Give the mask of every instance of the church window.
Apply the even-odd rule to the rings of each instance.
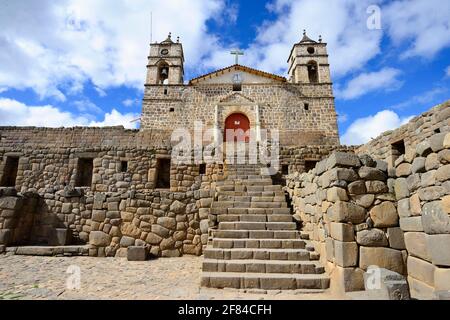
[[[170,108],[169,112],[171,113],[175,112],[175,108]]]
[[[309,111],[309,103],[305,103],[304,105],[304,109],[305,111]]]
[[[240,92],[238,91],[242,91],[242,84],[238,83],[234,83],[236,84],[233,84],[233,91]]]
[[[3,171],[3,173],[0,185],[4,187],[13,187],[16,185],[16,181],[19,162],[19,158],[17,157],[7,157],[6,160]]]
[[[168,89],[164,89],[164,95],[167,95],[168,93]]]
[[[310,84],[311,83],[317,83],[318,81],[318,67],[316,62],[314,61],[310,61],[307,66],[308,70],[308,75]]]
[[[309,47],[308,46],[307,51],[309,54],[314,54],[315,52],[315,48],[313,47]]]
[[[92,183],[93,169],[93,159],[91,158],[80,158],[79,160],[78,158],[77,170],[76,183],[76,187],[91,187]]]
[[[170,178],[171,160],[169,159],[158,159],[157,162],[157,179],[156,188],[161,189],[169,189],[170,187]]]

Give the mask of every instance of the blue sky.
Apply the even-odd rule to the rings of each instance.
[[[150,37],[150,12],[153,12],[153,41],[163,41],[169,31],[182,38],[186,59],[186,80],[234,63],[229,50],[238,46],[245,51],[241,64],[285,76],[287,69],[286,61],[293,44],[301,39],[303,28],[315,40],[320,34],[328,45],[342,143],[350,144],[364,143],[384,131],[395,128],[450,97],[450,1],[433,0],[397,1],[367,0],[294,0],[247,1],[229,0],[89,0],[13,0],[0,0],[0,118],[0,125],[37,126],[53,127],[83,125],[94,126],[122,125],[134,129],[138,124],[132,121],[139,117]]]

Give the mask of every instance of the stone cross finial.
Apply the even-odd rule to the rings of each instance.
[[[231,55],[235,55],[235,63],[236,65],[239,64],[239,56],[243,56],[244,54],[244,52],[239,49],[238,49],[231,51]]]
[[[303,32],[303,36],[306,36],[306,29],[304,29]]]
[[[323,36],[319,35],[319,40],[320,44],[322,41],[322,37]]]
[[[168,37],[170,39],[171,39],[171,35],[172,35],[170,31]]]
[[[177,39],[177,43],[181,42],[180,41],[180,37],[178,35]]]

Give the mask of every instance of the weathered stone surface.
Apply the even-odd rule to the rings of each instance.
[[[428,250],[427,245],[427,241],[428,235],[422,232],[404,232],[405,244],[406,248],[409,254],[422,259],[429,261],[431,261],[431,255]]]
[[[410,292],[411,298],[419,300],[430,300],[433,298],[434,292],[434,287],[430,286],[425,283],[414,278],[410,276],[408,276],[408,281],[410,289]]]
[[[146,242],[152,245],[157,245],[161,242],[163,238],[152,232],[148,234],[146,238]]]
[[[332,187],[332,188],[327,189],[327,199],[329,202],[348,201],[348,197],[347,193],[345,189],[336,187]]]
[[[442,201],[434,201],[425,204],[422,209],[422,222],[424,230],[427,234],[450,234],[450,218],[448,214],[443,210]]]
[[[356,241],[359,245],[371,247],[381,247],[388,246],[388,240],[386,236],[385,232],[379,229],[370,229],[368,230],[364,230],[357,233],[357,236]]]
[[[426,171],[431,171],[431,170],[439,168],[440,165],[439,161],[438,156],[436,153],[432,153],[428,155],[426,159],[425,166]]]
[[[410,204],[410,210],[412,215],[420,215],[421,213],[421,204],[420,199],[418,194],[416,193],[409,198]]]
[[[383,172],[375,168],[373,168],[364,166],[359,169],[358,173],[360,177],[361,178],[367,180],[378,180],[382,181],[386,180],[387,177],[386,176]]]
[[[367,191],[367,193],[374,194],[388,193],[389,189],[386,183],[381,181],[366,181],[365,183]]]
[[[168,229],[172,230],[176,228],[177,223],[175,218],[165,217],[160,217],[157,219],[157,223],[167,229]]]
[[[401,229],[406,232],[410,231],[411,232],[420,231],[424,231],[423,225],[422,222],[422,217],[418,216],[414,217],[412,217],[400,218],[399,223]]]
[[[365,182],[361,180],[359,180],[354,182],[353,182],[348,185],[348,190],[351,195],[360,195],[365,194],[367,190],[366,189]]]
[[[20,207],[22,203],[21,199],[17,197],[0,197],[0,208],[6,209],[10,209],[14,210]]]
[[[438,159],[440,163],[445,164],[449,164],[450,162],[450,149],[444,149],[438,153]]]
[[[432,262],[435,265],[446,267],[450,267],[450,234],[443,234],[439,235],[429,235],[427,238],[427,250],[430,254]]]
[[[89,243],[98,247],[104,247],[108,246],[111,242],[111,237],[107,234],[101,231],[92,231],[89,236]]]
[[[376,266],[390,270],[396,272],[400,274],[404,274],[404,264],[402,252],[397,250],[388,248],[378,248],[366,247],[360,246],[360,256],[359,265],[363,270],[367,270],[368,266]]]
[[[442,209],[445,213],[450,214],[450,195],[449,195],[442,197],[441,205]]]
[[[358,206],[358,205],[346,202],[338,202],[328,209],[329,213],[330,220],[336,222],[351,222],[355,224],[361,223],[365,221],[366,210],[362,207]]]
[[[359,158],[355,154],[339,152],[334,152],[327,160],[327,169],[331,169],[335,167],[359,167],[361,164]]]
[[[440,199],[446,192],[445,188],[440,186],[432,186],[434,187],[429,187],[420,189],[418,193],[419,194],[419,198],[423,201],[431,201]]]
[[[426,158],[424,157],[418,157],[414,159],[411,169],[412,173],[421,173],[425,172],[425,164]]]
[[[449,149],[450,147],[450,133],[447,133],[445,136],[443,143],[443,147]]]
[[[412,214],[410,208],[410,199],[406,198],[406,199],[399,200],[397,203],[397,207],[398,213],[401,218],[404,217],[410,217]]]
[[[361,268],[335,266],[331,274],[331,290],[339,294],[356,291],[364,290],[364,272]]]
[[[337,223],[333,222],[331,223],[330,224],[330,231],[331,237],[337,240],[344,242],[351,242],[355,240],[353,224]]]
[[[377,161],[373,159],[370,155],[364,154],[366,155],[360,155],[359,157],[361,162],[363,166],[375,168],[377,165]]]
[[[427,156],[430,152],[431,154],[432,150],[429,141],[424,141],[420,143],[416,146],[416,153],[420,156]]]
[[[104,210],[93,210],[92,215],[92,220],[98,222],[104,222],[104,221],[106,217],[106,211]]]
[[[399,177],[406,177],[410,175],[412,171],[412,167],[411,164],[407,163],[401,163],[396,169],[396,176]]]
[[[393,203],[389,201],[386,201],[374,207],[370,212],[370,216],[374,223],[374,227],[392,227],[398,225],[398,218],[397,211]]]
[[[356,242],[344,242],[335,240],[334,245],[335,263],[339,266],[343,267],[347,267],[356,266],[358,261],[358,246]]]
[[[174,201],[170,207],[170,211],[175,213],[177,214],[185,212],[186,206],[185,204],[177,200],[175,201]]]
[[[444,140],[447,133],[437,133],[439,134],[435,134],[429,138],[429,142],[432,150],[434,152],[438,152],[444,148]]]
[[[408,275],[420,281],[424,282],[430,286],[434,286],[434,275],[436,268],[433,264],[417,258],[410,256],[407,260]]]
[[[120,246],[125,248],[127,247],[134,246],[135,242],[135,239],[127,236],[123,236],[120,241]]]
[[[401,228],[397,227],[393,228],[388,228],[387,230],[387,234],[389,242],[389,246],[394,249],[402,250],[406,249],[404,238],[404,233]]]
[[[450,291],[450,269],[446,268],[436,268],[435,271],[434,277],[434,281],[435,289],[438,291]]]
[[[134,246],[130,246],[132,247],[128,247],[127,253],[127,257],[128,261],[145,261],[147,258],[147,252],[145,248],[146,247]]]
[[[449,180],[450,180],[450,163],[449,165],[445,165],[439,168],[436,172],[436,179],[441,182],[443,182]]]
[[[167,238],[169,235],[170,230],[162,226],[158,225],[152,225],[151,228],[151,232],[156,234],[162,237],[163,238]]]
[[[404,178],[397,178],[394,185],[394,189],[397,200],[400,200],[409,197],[410,194],[407,182],[408,181]]]

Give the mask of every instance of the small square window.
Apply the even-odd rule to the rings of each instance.
[[[171,113],[175,112],[175,108],[170,108],[169,112]]]
[[[126,173],[128,170],[128,162],[126,161],[121,161],[121,171],[122,173]]]
[[[441,133],[441,132],[440,128],[438,128],[434,130],[434,133],[437,134]]]
[[[164,95],[167,95],[168,93],[168,89],[164,89]]]
[[[289,173],[289,165],[282,165],[282,174],[284,175],[288,175]]]
[[[199,174],[201,175],[205,175],[206,173],[206,164],[200,164],[199,167]]]
[[[310,105],[309,107],[309,103],[305,103],[304,105],[304,109],[305,111],[309,111]]]
[[[242,91],[242,84],[233,84],[233,91],[237,91],[238,92]]]

